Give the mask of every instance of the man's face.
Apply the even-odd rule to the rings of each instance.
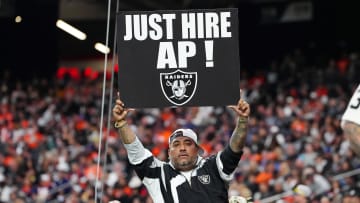
[[[180,171],[187,171],[192,169],[195,167],[199,150],[195,143],[192,139],[185,136],[180,136],[176,138],[170,143],[168,154],[169,152],[169,158],[171,162],[176,169]]]

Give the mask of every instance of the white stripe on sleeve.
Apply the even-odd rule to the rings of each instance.
[[[222,152],[219,152],[216,157],[216,163],[218,170],[219,173],[221,178],[225,181],[230,181],[232,180],[234,176],[235,171],[235,169],[233,173],[229,174],[224,173],[223,170],[223,164],[220,158],[220,156]]]
[[[157,178],[151,178],[145,177],[143,180],[143,182],[146,187],[147,188],[150,195],[155,203],[163,203],[165,202],[162,195],[160,185],[160,180]]]
[[[126,148],[129,160],[131,164],[136,165],[141,163],[146,159],[153,155],[152,154],[149,150],[145,148],[138,138],[136,137],[135,141],[129,144],[124,144],[125,148]]]

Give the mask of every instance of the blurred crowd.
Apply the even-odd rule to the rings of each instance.
[[[356,52],[347,53],[333,57],[327,57],[317,60],[311,52],[298,49],[273,62],[263,69],[241,69],[241,96],[251,104],[252,110],[244,153],[234,178],[229,187],[229,195],[253,196],[255,203],[280,193],[277,203],[308,202],[360,202],[360,161],[349,148],[349,144],[340,127],[340,119],[354,89],[360,80],[360,59]],[[0,202],[45,202],[88,203],[95,202],[95,195],[104,202],[116,199],[124,203],[153,202],[128,162],[125,151],[116,131],[108,121],[107,109],[113,105],[113,101],[105,100],[105,111],[103,131],[99,132],[102,97],[102,74],[88,76],[89,72],[59,69],[58,74],[48,78],[35,78],[25,81],[11,79],[16,73],[2,71],[0,78]],[[228,142],[235,124],[235,118],[231,110],[226,107],[181,107],[171,108],[137,109],[128,118],[128,122],[146,147],[161,160],[167,160],[167,140],[172,131],[180,127],[192,128],[198,133],[201,145],[205,150],[205,156],[209,156],[223,149]],[[299,184],[308,185],[312,190],[307,194],[293,195],[293,188]],[[111,83],[106,83],[106,98],[108,98]],[[100,167],[98,161],[99,141],[101,145]]]

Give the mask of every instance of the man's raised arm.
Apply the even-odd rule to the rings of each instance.
[[[114,106],[112,111],[113,113],[113,118],[115,122],[115,128],[117,128],[120,135],[121,139],[124,144],[129,144],[134,142],[136,138],[136,136],[135,134],[127,124],[126,118],[127,114],[133,109],[126,109],[123,102],[120,99],[118,94],[118,99],[116,99],[116,101],[115,106]]]
[[[234,130],[230,140],[230,147],[232,151],[236,153],[240,152],[245,144],[245,140],[247,132],[247,127],[250,111],[250,106],[245,100],[241,99],[237,102],[239,103],[235,106],[228,106],[235,111],[238,116],[236,127]]]

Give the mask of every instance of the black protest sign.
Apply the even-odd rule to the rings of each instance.
[[[121,98],[128,107],[146,108],[151,107],[186,106],[211,106],[236,104],[239,98],[239,84],[240,72],[238,42],[238,20],[237,9],[208,9],[204,10],[145,11],[131,11],[119,12],[117,16],[117,37],[119,68],[119,90],[121,94]]]

